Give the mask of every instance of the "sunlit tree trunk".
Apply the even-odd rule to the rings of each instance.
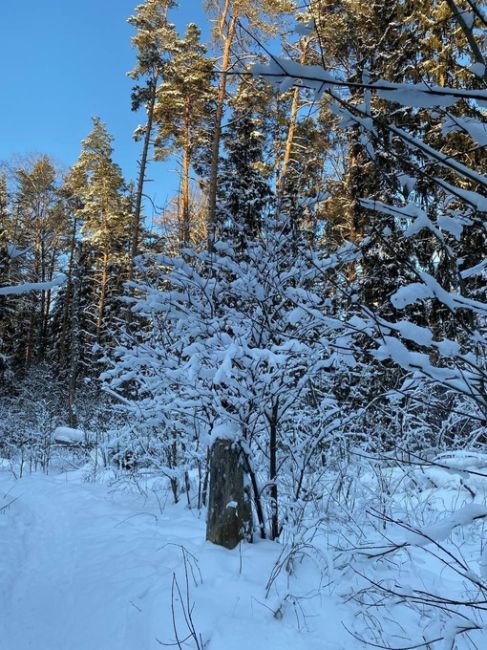
[[[238,10],[233,7],[233,0],[226,0],[220,19],[220,32],[223,39],[223,52],[217,98],[213,136],[208,199],[208,228],[210,235],[210,241],[214,237],[218,178],[219,156],[222,131],[222,125],[226,96],[227,76],[231,60],[231,49],[234,38],[238,16]],[[226,32],[224,32],[227,21],[229,23]]]

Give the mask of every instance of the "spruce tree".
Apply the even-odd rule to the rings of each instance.
[[[125,191],[126,187],[120,168],[112,159],[112,143],[113,139],[99,118],[93,118],[93,131],[82,142],[81,154],[70,175],[69,188],[73,198],[77,201],[76,215],[82,225],[80,231],[87,246],[93,250],[95,267],[93,271],[93,294],[94,302],[91,306],[94,328],[93,332],[94,340],[97,344],[106,342],[110,334],[110,325],[113,321],[116,296],[128,274],[129,261],[130,223],[130,211]]]
[[[59,195],[58,174],[51,160],[46,156],[42,156],[16,168],[14,174],[16,186],[12,231],[12,245],[24,254],[15,255],[16,259],[10,270],[16,283],[41,283],[50,282],[59,268],[61,261],[60,255],[64,248],[64,238],[67,226],[63,205]],[[27,368],[34,360],[43,360],[47,352],[49,316],[52,307],[53,293],[50,288],[15,297],[9,300],[17,313],[17,361]],[[18,338],[19,330],[23,334]]]
[[[231,118],[231,126],[226,130],[223,138],[225,155],[220,166],[220,178],[217,197],[216,221],[218,230],[225,239],[233,240],[238,249],[244,253],[247,246],[259,236],[263,220],[271,207],[272,194],[269,182],[269,172],[266,179],[264,156],[266,141],[264,119],[259,94],[253,94],[254,86],[244,81],[239,87],[239,91],[231,103],[233,110]]]
[[[10,259],[8,244],[9,216],[9,202],[6,177],[2,174],[0,177],[0,286],[8,286]],[[7,310],[7,296],[0,296],[0,378],[3,377],[8,365],[8,360],[6,343],[7,331],[7,321],[8,317]]]

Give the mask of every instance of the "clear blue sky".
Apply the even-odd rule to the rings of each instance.
[[[115,138],[115,159],[122,167],[127,178],[134,178],[140,146],[132,141],[131,135],[139,120],[130,110],[130,94],[132,82],[125,74],[134,64],[134,52],[130,45],[130,37],[134,32],[126,20],[140,0],[15,0],[2,3],[0,34],[0,76],[1,90],[0,113],[0,160],[7,160],[16,154],[47,153],[65,167],[75,162],[79,154],[80,142],[91,129],[91,116],[100,116]],[[171,15],[181,32],[187,22],[196,22],[207,32],[208,22],[202,8],[203,0],[180,0],[178,10]],[[157,196],[158,203],[178,185],[176,174],[169,178],[167,165],[153,164],[150,175],[155,180],[150,192]]]

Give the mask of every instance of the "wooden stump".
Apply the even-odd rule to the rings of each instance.
[[[231,550],[242,540],[250,540],[252,528],[252,516],[250,500],[245,485],[245,475],[241,460],[241,454],[231,441],[222,439],[214,442],[211,452],[210,465],[210,488],[206,539]]]

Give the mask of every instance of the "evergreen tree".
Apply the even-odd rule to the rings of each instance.
[[[165,72],[174,50],[176,39],[175,27],[168,20],[168,11],[176,6],[175,0],[145,0],[144,4],[137,5],[134,15],[130,16],[127,22],[137,30],[136,35],[132,37],[132,46],[137,49],[137,63],[128,75],[137,82],[142,81],[146,83],[142,86],[136,85],[132,92],[132,110],[137,111],[144,107],[146,114],[146,123],[138,127],[134,135],[136,140],[143,139],[143,147],[139,164],[139,172],[134,203],[133,226],[131,249],[131,259],[130,274],[132,274],[134,259],[139,251],[140,243],[140,233],[142,217],[142,202],[154,126],[154,112],[156,104],[157,89],[161,81],[165,76]]]
[[[7,220],[7,228],[10,247],[8,267],[9,283],[18,284],[27,283],[43,283],[48,287],[61,265],[65,231],[67,226],[63,205],[59,195],[57,171],[47,156],[42,156],[17,167],[14,171],[13,181],[16,185],[11,212]],[[26,368],[35,360],[43,360],[48,352],[49,316],[53,301],[53,289],[43,288],[38,291],[11,296],[6,299],[11,318],[8,326],[12,344],[10,351],[16,369]]]
[[[190,176],[192,163],[199,150],[205,146],[209,127],[209,120],[212,114],[212,102],[213,94],[211,84],[214,62],[206,57],[206,47],[200,43],[201,30],[194,24],[188,24],[185,36],[176,41],[172,58],[166,69],[164,80],[157,89],[157,101],[154,111],[157,128],[157,135],[155,141],[155,156],[162,160],[175,151],[181,151],[182,162],[181,167],[181,187],[179,200],[178,215],[181,243],[186,244],[190,242],[191,233]]]
[[[9,285],[9,274],[10,258],[8,244],[9,214],[9,202],[6,177],[2,174],[0,177],[0,287]],[[6,346],[7,328],[8,317],[7,310],[7,300],[6,296],[0,296],[0,378],[6,372],[8,361]]]
[[[275,25],[276,19],[292,11],[294,4],[289,0],[207,0],[208,9],[216,14],[214,35],[221,44],[222,56],[221,54],[220,73],[216,101],[211,152],[211,160],[209,174],[208,199],[208,225],[210,232],[215,228],[220,155],[220,147],[222,136],[222,128],[227,96],[228,75],[232,65],[232,53],[237,33],[238,20],[246,20],[253,29],[257,29],[264,33],[275,33]]]
[[[438,194],[436,186],[430,180],[432,173],[423,174],[417,183],[411,180],[425,163],[425,159],[419,152],[412,158],[405,143],[390,133],[387,126],[377,123],[374,133],[367,132],[356,122],[336,144],[343,146],[343,155],[334,178],[330,174],[327,184],[330,194],[323,215],[326,219],[325,236],[340,245],[347,239],[359,244],[362,252],[361,260],[348,270],[349,280],[353,281],[354,287],[365,303],[387,316],[395,312],[388,299],[394,290],[414,278],[414,263],[429,267],[432,259],[441,254],[436,239],[422,232],[421,241],[414,242],[404,236],[404,224],[393,215],[378,214],[365,209],[360,201],[364,196],[398,205],[414,193],[415,201],[434,220]],[[432,48],[433,39],[427,40],[427,26],[443,19],[438,3],[423,1],[419,11],[417,3],[379,0],[364,2],[360,0],[344,0],[338,3],[324,2],[319,5],[310,5],[310,12],[316,24],[318,53],[331,69],[338,70],[341,77],[348,81],[348,100],[356,107],[366,106],[378,114],[389,109],[385,102],[366,88],[367,84],[382,80],[394,83],[416,82],[420,79],[435,84],[441,72],[441,65],[435,65],[433,59],[441,59],[441,47]],[[437,129],[437,121],[426,111],[397,106],[393,122],[420,137],[426,137]],[[339,120],[346,122],[336,101],[335,111]],[[339,121],[327,119],[336,132],[339,128]],[[431,15],[431,21],[424,18]]]
[[[126,187],[119,166],[113,162],[112,155],[113,151],[112,144],[113,139],[99,118],[93,118],[93,129],[83,142],[80,157],[73,167],[69,180],[69,190],[77,202],[76,215],[82,225],[80,231],[87,246],[93,249],[95,256],[92,281],[94,302],[91,306],[94,327],[92,333],[95,343],[100,344],[106,342],[110,335],[110,326],[113,322],[114,312],[114,302],[128,273],[130,250],[130,207],[125,191]]]
[[[247,246],[259,235],[264,217],[271,207],[272,192],[265,173],[264,150],[266,142],[264,116],[261,110],[259,93],[253,94],[254,86],[244,82],[240,85],[238,94],[232,100],[231,126],[227,129],[223,138],[225,151],[225,155],[220,166],[220,178],[218,190],[216,219],[219,231],[225,233],[225,238],[233,239],[238,249],[244,253]]]

